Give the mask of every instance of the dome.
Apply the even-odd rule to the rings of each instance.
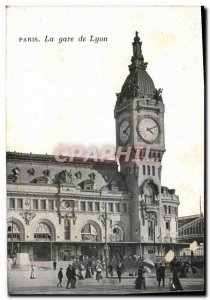
[[[131,65],[129,65],[129,69],[130,73],[126,79],[119,94],[117,94],[117,105],[123,103],[125,99],[129,99],[135,97],[142,97],[147,96],[151,98],[157,98],[157,90],[156,89],[152,79],[151,78],[146,71],[147,66],[148,62],[144,62],[144,58],[142,52],[142,42],[141,42],[137,32],[136,31],[136,35],[132,44],[133,48],[133,55],[131,59]],[[160,95],[161,91],[161,90],[158,92]]]
[[[125,98],[124,97],[128,99],[133,96],[133,88],[135,88],[137,93],[141,95],[147,95],[151,97],[153,97],[155,93],[156,90],[153,81],[146,71],[143,69],[140,68],[135,71],[136,72],[131,72],[126,79],[122,87],[120,95],[121,95],[121,98]]]

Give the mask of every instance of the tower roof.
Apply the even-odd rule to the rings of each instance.
[[[154,97],[156,90],[153,81],[146,71],[147,65],[148,63],[144,62],[144,58],[142,52],[142,41],[141,43],[137,30],[134,38],[134,42],[132,43],[133,47],[133,55],[131,59],[131,65],[129,65],[129,69],[130,73],[126,79],[123,85],[121,90],[120,97],[122,100],[124,97],[127,99],[134,97],[140,96],[144,96],[146,95],[150,97]]]

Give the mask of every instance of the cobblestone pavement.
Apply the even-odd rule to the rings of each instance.
[[[146,276],[146,282],[147,286],[146,290],[138,290],[134,289],[134,283],[135,277],[128,277],[128,273],[125,273],[121,283],[119,283],[117,277],[109,278],[105,278],[105,275],[101,282],[97,283],[94,276],[93,278],[77,281],[76,289],[65,289],[66,279],[64,271],[64,278],[63,287],[57,287],[57,272],[49,269],[43,269],[39,268],[41,269],[37,269],[36,275],[36,279],[30,279],[30,270],[8,270],[8,284],[9,294],[35,294],[33,295],[42,294],[78,294],[82,295],[93,294],[129,294],[152,293],[166,293],[170,291],[168,286],[170,273],[166,273],[166,283],[165,287],[157,287],[156,280],[154,271]],[[180,279],[183,286],[184,290],[183,292],[204,291],[204,279],[197,276],[197,278],[192,278]],[[171,292],[174,293],[181,293],[179,292]]]

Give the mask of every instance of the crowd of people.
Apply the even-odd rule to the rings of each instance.
[[[122,280],[122,276],[125,271],[124,261],[118,260],[114,269],[112,261],[108,261],[107,267],[105,261],[95,260],[88,260],[85,264],[83,260],[76,261],[70,262],[64,274],[63,268],[59,268],[58,275],[58,280],[57,287],[62,287],[63,283],[64,275],[66,275],[67,281],[66,288],[68,289],[76,287],[77,280],[84,280],[88,278],[95,278],[98,283],[103,279],[102,275],[105,270],[109,277],[113,277],[115,271],[120,284]],[[151,273],[151,268],[154,266],[156,270],[156,278],[158,287],[162,286],[165,287],[165,272],[168,267],[171,273],[169,280],[169,291],[182,291],[183,289],[179,278],[186,278],[189,272],[196,273],[198,269],[190,262],[184,261],[181,262],[175,258],[167,265],[161,261],[152,262],[150,267],[146,264],[144,258],[140,258],[137,262],[138,267],[138,271],[134,274],[136,277],[134,283],[135,289],[146,289],[146,282],[145,273],[147,272]],[[31,269],[31,274],[30,278],[32,279],[36,278],[36,266],[32,264]],[[57,263],[55,260],[53,263],[53,270],[57,271]]]

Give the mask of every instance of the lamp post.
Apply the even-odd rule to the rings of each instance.
[[[104,225],[105,231],[105,244],[104,248],[105,252],[105,260],[106,274],[106,278],[108,278],[108,269],[107,271],[108,263],[108,251],[107,236],[107,204],[105,201],[105,213],[106,214],[102,215],[99,216],[103,225]]]
[[[52,234],[50,234],[52,233],[48,234],[48,237],[50,241],[50,259],[52,262]]]
[[[11,252],[13,258],[14,251],[14,247],[13,234],[13,216],[12,218],[12,229],[11,227],[12,231],[12,247]]]

